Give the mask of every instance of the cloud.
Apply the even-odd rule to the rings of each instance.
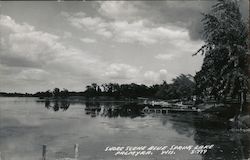
[[[65,38],[71,38],[72,37],[72,33],[67,31],[64,31],[63,34],[63,38],[67,39]]]
[[[13,60],[18,59],[15,61],[23,59],[25,62],[29,61],[44,66],[48,65],[56,61],[67,59],[69,63],[71,59],[75,59],[76,57],[81,59],[82,64],[86,64],[95,63],[96,59],[82,51],[78,49],[71,46],[68,46],[62,43],[59,36],[52,34],[46,32],[38,31],[33,26],[26,24],[20,24],[16,23],[13,19],[8,16],[1,15],[0,20],[0,27],[2,35],[1,40],[2,44],[1,48],[5,52],[1,52],[0,55],[4,58],[11,60],[13,57]],[[8,65],[14,65],[13,63]],[[31,67],[30,65],[26,67]]]
[[[127,1],[119,2],[112,2],[108,1],[106,2],[101,2],[99,8],[99,13],[108,18],[117,20],[121,20],[130,22],[132,21],[136,21],[140,19],[145,19],[153,24],[160,26],[165,25],[178,27],[187,29],[188,33],[191,38],[195,40],[200,39],[201,23],[200,21],[202,17],[200,13],[202,12],[206,12],[213,2],[195,1],[196,2],[187,1],[189,2],[181,1],[163,1],[155,3],[155,2],[148,1],[126,2]],[[115,10],[119,8],[119,12]]]
[[[1,62],[11,66],[18,66],[18,65],[26,67],[36,66],[40,66],[46,63],[55,56],[54,52],[64,47],[61,44],[57,42],[59,38],[58,36],[40,31],[36,31],[34,27],[28,24],[19,24],[14,21],[11,17],[2,15],[0,17],[1,41],[1,51],[0,56],[2,60]]]
[[[103,69],[105,64],[100,61],[95,57],[86,52],[72,46],[66,45],[61,41],[62,37],[49,33],[37,30],[31,25],[25,23],[21,24],[17,22],[9,16],[1,15],[0,18],[1,42],[0,63],[0,73],[14,73],[9,75],[2,76],[1,84],[8,84],[8,87],[12,84],[12,89],[24,88],[31,91],[38,88],[49,87],[61,86],[70,88],[70,87],[79,85],[81,83],[81,79],[85,76],[93,79],[99,75]]]
[[[113,63],[111,64],[107,67],[106,71],[103,75],[106,77],[110,78],[111,79],[121,79],[125,80],[127,79],[131,79],[136,78],[140,71],[141,70],[137,68],[137,67],[126,64]]]
[[[170,82],[175,76],[174,74],[170,73],[165,69],[161,69],[157,71],[148,70],[144,71],[142,67],[137,67],[132,65],[120,63],[111,63],[106,69],[106,70],[102,76],[105,78],[103,79],[109,80],[106,82],[130,83],[134,83],[150,85],[158,83],[163,83],[161,82],[166,81]]]
[[[163,60],[171,60],[176,56],[172,54],[159,54],[155,56],[156,59]]]
[[[3,15],[0,16],[0,28],[1,32],[0,43],[0,74],[2,75],[0,81],[1,89],[10,90],[10,88],[22,91],[25,90],[45,90],[44,85],[46,88],[58,87],[62,86],[70,89],[83,90],[85,85],[94,82],[112,82],[125,83],[134,82],[150,84],[154,82],[160,82],[164,79],[170,80],[173,74],[185,73],[193,73],[199,69],[202,58],[190,56],[202,45],[199,32],[202,27],[200,20],[202,17],[200,12],[205,12],[209,10],[213,2],[207,1],[161,1],[157,2],[147,1],[135,1],[131,2],[123,1],[105,1],[95,3],[95,5],[86,6],[75,9],[67,9],[68,12],[62,12],[61,14],[71,26],[63,25],[59,31],[53,27],[58,25],[57,21],[62,17],[50,18],[36,15],[35,18],[43,18],[54,23],[45,25],[42,21],[33,23],[42,26],[36,27],[32,25],[34,16],[30,19],[29,15],[24,17],[17,16],[16,21],[9,16]],[[98,42],[105,41],[96,47],[81,45],[81,42],[88,43]],[[245,4],[241,8],[248,16],[248,1],[242,0]],[[71,37],[78,34],[82,39]],[[96,10],[84,9],[92,6]],[[30,20],[30,23],[23,23],[23,17],[26,21]],[[145,61],[139,62],[143,56]],[[79,12],[83,7],[85,12]],[[54,11],[50,13],[57,14],[58,11]],[[72,29],[69,33],[66,29]],[[31,11],[27,10],[25,15]],[[60,25],[66,22],[59,22]],[[153,53],[160,53],[154,56]],[[161,71],[160,68],[167,68]],[[138,46],[138,44],[143,44],[143,46]],[[116,47],[106,47],[111,45]],[[141,64],[145,68],[139,67]],[[12,13],[13,16],[17,13]],[[42,28],[46,30],[37,29]]]
[[[160,69],[159,71],[146,71],[144,74],[145,82],[149,84],[161,83],[163,81],[170,81],[173,77],[173,75],[169,73],[168,72],[168,71],[164,69]]]
[[[187,37],[189,33],[185,30],[178,28],[173,28],[166,26],[156,27],[152,25],[154,24],[150,24],[150,22],[143,20],[138,20],[140,21],[135,21],[130,23],[126,21],[118,21],[111,24],[111,28],[114,30],[115,34],[115,39],[120,42],[132,43],[137,42],[145,44],[152,44],[163,41],[172,39],[182,39]]]
[[[109,38],[113,35],[112,34],[111,32],[107,30],[107,25],[108,25],[106,21],[99,17],[93,17],[85,16],[87,15],[83,12],[79,12],[72,15],[68,13],[64,12],[61,12],[62,16],[66,17],[68,21],[69,21],[71,25],[79,29],[81,29],[93,31],[97,34]]]
[[[148,83],[153,77],[157,77],[158,81],[163,80],[167,73],[163,70],[159,71],[155,76],[148,72],[144,75],[141,67],[132,65],[125,62],[121,63],[115,63],[111,61],[104,61],[87,52],[75,47],[63,43],[64,36],[61,37],[47,32],[37,30],[35,27],[29,24],[24,24],[18,23],[9,16],[1,15],[0,24],[1,36],[0,69],[0,74],[3,75],[0,81],[2,90],[14,91],[19,90],[19,91],[32,92],[40,90],[45,90],[57,87],[79,90],[83,89],[85,85],[95,82],[101,82],[138,83]],[[80,39],[86,43],[94,43],[96,39],[86,38]],[[132,24],[130,29],[143,27],[142,22],[137,24]],[[117,28],[123,29],[123,23],[119,23]],[[80,87],[82,84],[83,88]]]
[[[85,13],[76,13],[72,15],[67,15],[66,17],[70,24],[75,27],[80,29],[92,31],[96,34],[100,35],[118,42],[125,43],[133,43],[137,42],[141,44],[152,44],[166,40],[184,39],[188,39],[188,30],[184,28],[169,26],[156,26],[149,21],[145,19],[137,20],[131,22],[123,20],[114,20],[108,21],[100,17],[88,17]]]
[[[210,11],[212,5],[216,3],[216,1],[192,1],[186,0],[188,1],[160,1],[156,2],[152,1],[133,1],[135,2],[128,1],[124,1],[120,2],[120,1],[115,2],[111,1],[100,2],[98,11],[102,15],[108,18],[118,20],[129,21],[127,22],[135,21],[139,19],[145,19],[151,22],[156,25],[166,25],[176,26],[187,29],[188,33],[192,40],[196,40],[201,39],[202,24],[201,21],[202,17],[201,13],[206,13]],[[241,11],[243,15],[244,19],[248,19],[249,4],[248,0],[239,1]]]
[[[96,43],[97,42],[96,39],[86,38],[81,38],[80,40],[85,43]]]
[[[46,80],[46,77],[50,75],[48,72],[41,69],[29,68],[24,70],[23,70],[16,75],[17,80],[24,80],[31,81],[29,80],[41,81]]]
[[[103,20],[101,18],[97,17],[91,18],[93,17],[85,17],[85,16],[83,17],[77,16],[70,19],[71,24],[79,28],[81,28],[83,26],[88,27],[86,28],[92,29],[96,27],[97,26],[98,26],[103,23]]]
[[[22,32],[29,32],[34,30],[34,27],[30,25],[25,23],[23,24],[17,24],[11,17],[3,15],[0,15],[0,20],[1,26],[3,30],[4,31],[17,32],[15,33]]]
[[[138,12],[137,8],[132,4],[134,3],[128,3],[124,1],[102,1],[104,2],[99,2],[100,4],[100,6],[98,10],[101,14],[107,17],[114,19],[120,20],[124,18],[127,19],[130,17],[136,18],[135,17],[135,16]]]

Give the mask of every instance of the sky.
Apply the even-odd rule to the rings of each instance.
[[[85,90],[86,85],[93,83],[101,84],[106,83],[134,83],[150,85],[160,83],[164,80],[170,83],[172,79],[181,74],[190,74],[194,75],[201,68],[203,57],[200,55],[196,56],[192,56],[204,43],[201,37],[202,24],[201,21],[202,17],[201,13],[209,11],[214,1],[100,1],[68,2],[30,1],[22,2],[0,1],[0,92],[27,92],[34,93],[38,91],[45,91],[56,87],[79,91]],[[249,7],[248,0],[240,0],[240,6],[244,19],[247,20]]]

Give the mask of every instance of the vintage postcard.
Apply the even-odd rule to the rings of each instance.
[[[114,1],[105,0],[67,1],[0,1],[0,160],[250,160],[250,130],[249,59],[249,0],[168,0],[152,1],[148,0]]]

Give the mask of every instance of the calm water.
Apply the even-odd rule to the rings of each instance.
[[[230,160],[240,160],[244,158],[249,158],[250,138],[249,132],[243,133],[237,133],[229,131],[225,118],[206,115],[185,113],[179,114],[175,114],[171,113],[163,115],[158,114],[142,115],[139,109],[135,109],[134,104],[110,103],[68,103],[64,102],[52,103],[37,102],[35,98],[0,98],[0,151],[4,154],[5,160],[40,160],[42,153],[42,145],[47,143],[48,149],[48,160],[50,160],[64,156],[69,157],[73,156],[73,147],[75,143],[79,143],[80,160],[157,160],[166,160],[170,159],[183,160],[221,159]],[[114,156],[113,153],[104,151],[107,146],[150,146],[155,145],[159,146],[184,145],[203,145],[206,144],[215,144],[214,148],[210,150],[204,155],[192,155],[186,151],[177,152],[175,155],[160,155],[158,151],[151,156],[137,156],[136,158],[124,156]],[[119,107],[114,111],[111,109]]]

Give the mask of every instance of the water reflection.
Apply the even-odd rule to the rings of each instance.
[[[135,103],[122,104],[118,104],[112,103],[101,104],[98,102],[86,102],[85,105],[85,113],[89,115],[91,115],[91,117],[95,117],[99,115],[99,116],[112,118],[121,117],[128,117],[132,118],[139,117],[143,117],[142,111],[143,107]]]
[[[233,116],[233,108],[228,107],[228,111],[225,111],[222,115],[222,113],[215,114],[203,113],[193,114],[195,113],[175,113],[147,115],[159,120],[162,126],[171,126],[171,130],[175,131],[177,135],[183,135],[192,139],[193,139],[196,145],[214,145],[215,147],[202,156],[202,160],[209,160],[220,159],[225,160],[229,159],[238,160],[245,159],[249,158],[250,152],[250,137],[249,132],[245,133],[234,132],[230,131],[230,126],[227,120]],[[90,117],[108,117],[112,121],[113,118],[122,117],[134,118],[139,117],[143,117],[147,116],[142,113],[142,111],[145,106],[134,103],[122,103],[108,102],[87,101],[80,104],[84,109],[84,113]],[[61,110],[65,111],[69,109],[70,105],[69,101],[46,101],[44,106],[48,109],[52,109],[56,112]],[[158,132],[163,132],[162,128]],[[184,145],[187,142],[183,142]],[[139,123],[135,121],[134,123]]]
[[[239,160],[246,159],[250,158],[250,136],[249,132],[236,132],[230,130],[231,127],[229,123],[229,118],[231,118],[235,115],[233,113],[235,106],[228,106],[224,113],[220,113],[216,115],[204,114],[199,118],[196,117],[193,122],[193,126],[195,130],[194,138],[195,142],[199,145],[210,144],[214,144],[215,146],[213,150],[203,155],[203,159],[206,160],[222,159],[228,160],[226,159]]]
[[[90,115],[92,117],[100,116],[105,117],[111,118],[122,117],[131,117],[129,118],[143,117],[144,115],[142,112],[142,111],[144,107],[145,106],[134,103],[124,103],[108,102],[88,101],[87,101],[83,103],[83,107],[86,115]],[[52,109],[56,112],[61,110],[64,111],[68,110],[70,106],[70,102],[66,100],[57,100],[49,101],[51,100],[46,100],[45,103],[45,108],[50,109]]]
[[[59,100],[61,101],[57,100],[51,101],[50,100],[46,100],[45,103],[45,108],[50,109],[52,109],[56,112],[60,110],[65,111],[69,108],[70,104],[70,102],[66,100]]]
[[[240,160],[249,158],[249,142],[250,144],[249,138],[250,140],[249,134],[230,132],[226,130],[211,130],[196,128],[196,133],[194,134],[194,138],[195,142],[199,145],[210,144],[214,144],[214,146],[213,150],[203,155],[203,159],[206,160],[212,160],[217,159],[230,160],[228,159],[236,160]]]

